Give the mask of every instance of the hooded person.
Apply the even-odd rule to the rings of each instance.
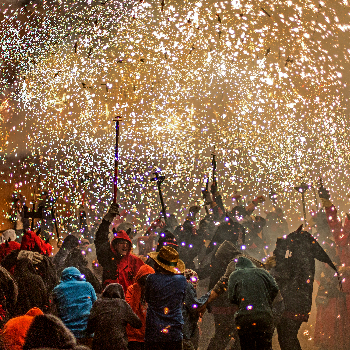
[[[258,267],[264,267],[263,263],[256,259],[244,254],[244,251],[238,249],[232,241],[225,240],[222,244],[220,244],[213,257],[213,273],[210,280],[209,287],[212,290],[207,303],[211,305],[207,309],[214,315],[215,329],[215,333],[210,342],[208,348],[210,350],[225,349],[229,341],[234,339],[234,349],[239,349],[239,344],[237,331],[235,327],[234,316],[237,310],[237,306],[233,305],[229,301],[227,297],[227,289],[229,277],[236,267],[237,260],[240,256],[244,256],[251,260]],[[203,309],[204,312],[205,304],[204,304]]]
[[[64,268],[71,267],[76,267],[85,277],[86,281],[90,283],[93,287],[96,293],[96,294],[100,294],[102,292],[102,288],[100,283],[96,276],[93,273],[87,266],[88,262],[85,256],[85,251],[81,250],[78,248],[73,248],[69,253],[66,258],[64,262]]]
[[[147,277],[151,274],[155,273],[154,268],[146,264],[141,266],[135,278],[135,283],[128,287],[126,294],[126,301],[131,307],[135,314],[138,316],[142,323],[142,327],[140,329],[136,329],[129,325],[127,327],[127,332],[129,343],[129,350],[136,350],[144,348],[144,342],[146,322],[147,308],[147,304],[145,300],[145,286]]]
[[[72,235],[68,235],[64,240],[59,250],[56,254],[53,259],[53,262],[55,266],[57,271],[63,270],[64,266],[64,262],[70,251],[75,248],[79,246],[79,240],[76,236]]]
[[[182,330],[183,325],[182,308],[187,286],[186,278],[183,275],[185,268],[183,261],[179,259],[179,254],[173,247],[165,246],[158,252],[149,253],[149,255],[155,262],[155,274],[149,275],[146,281],[145,292],[145,300],[148,304],[146,321],[145,344],[146,350],[170,349],[173,350],[182,349],[182,341],[183,337]]]
[[[71,331],[64,325],[60,319],[53,315],[47,314],[46,315],[40,314],[34,317],[26,332],[24,345],[23,346],[23,350],[39,349],[44,350],[54,350],[58,349],[71,350],[88,350],[88,347],[77,345],[77,341]]]
[[[96,233],[95,243],[98,262],[103,268],[103,273],[102,277],[103,287],[111,283],[118,283],[122,285],[125,292],[132,283],[139,269],[144,263],[141,259],[131,253],[132,243],[127,233],[123,230],[116,233],[112,241],[110,242],[108,237],[109,231],[109,227],[114,218],[118,213],[118,204],[112,204],[108,212],[104,217]]]
[[[111,283],[103,291],[101,297],[93,305],[89,318],[87,330],[90,333],[94,333],[94,336],[92,346],[92,350],[128,350],[128,339],[126,331],[126,327],[128,324],[132,327],[137,328],[142,328],[142,323],[138,316],[134,313],[129,304],[125,301],[123,287],[117,283]]]
[[[310,314],[312,303],[313,286],[315,273],[315,259],[328,264],[334,271],[338,271],[335,266],[327,254],[317,241],[309,232],[303,231],[301,225],[297,230],[284,237],[277,240],[276,247],[273,255],[276,265],[274,269],[271,273],[275,278],[280,289],[284,302],[285,310],[277,326],[278,338],[281,350],[296,350],[301,349],[297,335],[301,326],[302,322],[307,322]]]
[[[75,337],[79,339],[87,338],[91,336],[86,330],[89,316],[92,306],[97,299],[96,294],[92,285],[86,281],[84,277],[76,267],[68,267],[62,271],[60,284],[55,287],[52,294],[54,306],[56,307],[57,314],[66,326],[67,328],[71,330]]]
[[[14,279],[6,269],[0,266],[0,329],[2,329],[4,324],[15,314],[15,306],[17,301],[18,293],[18,288],[17,284]]]
[[[18,350],[22,350],[25,342],[25,338],[29,328],[33,321],[35,317],[39,315],[43,315],[43,312],[38,308],[34,307],[28,311],[25,315],[20,316],[10,319],[4,326],[2,332],[2,336],[5,349]]]
[[[272,304],[278,293],[279,289],[275,280],[266,270],[256,267],[250,259],[240,256],[237,261],[236,268],[234,272],[230,275],[228,283],[228,297],[230,302],[238,306],[238,310],[235,314],[235,321],[240,341],[241,350],[272,350],[272,338],[274,330]]]
[[[17,302],[15,308],[15,314],[17,316],[26,314],[31,308],[35,307],[39,308],[44,311],[48,310],[49,305],[49,301],[46,287],[41,276],[38,275],[35,268],[30,260],[26,258],[21,258],[17,262],[14,273],[14,277],[17,283],[18,287],[18,295]]]

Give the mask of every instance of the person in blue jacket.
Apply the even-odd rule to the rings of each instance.
[[[148,304],[146,320],[145,343],[146,350],[182,350],[182,345],[183,335],[182,330],[183,324],[182,309],[186,291],[187,283],[186,279],[183,275],[185,268],[183,261],[179,259],[179,254],[173,247],[165,246],[158,252],[149,253],[149,257],[155,261],[155,273],[148,276],[145,287],[145,300]]]
[[[81,274],[77,268],[73,267],[68,267],[62,271],[60,284],[53,289],[53,302],[56,307],[57,314],[66,326],[74,335],[78,339],[90,338],[92,335],[86,333],[86,330],[91,309],[97,298],[93,286],[85,280],[85,276]]]

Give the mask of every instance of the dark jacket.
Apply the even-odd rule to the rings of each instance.
[[[102,288],[100,283],[96,276],[93,273],[87,266],[88,262],[84,254],[82,254],[86,252],[80,250],[79,248],[73,248],[69,253],[66,258],[64,262],[64,268],[71,267],[76,267],[81,273],[81,274],[85,276],[86,281],[90,283],[93,287],[96,293],[99,294],[102,292]]]
[[[73,235],[68,235],[64,240],[61,247],[54,257],[53,260],[55,267],[58,271],[63,270],[65,266],[64,265],[65,260],[71,250],[79,246],[79,239]]]
[[[110,224],[107,220],[103,219],[96,233],[95,243],[98,262],[103,268],[103,275],[102,277],[103,287],[110,283],[118,283],[122,285],[125,293],[128,287],[133,284],[133,281],[140,267],[144,264],[142,260],[131,253],[131,247],[132,243],[125,231],[119,231],[114,239],[110,243],[108,237]],[[113,247],[113,242],[119,239],[123,239],[130,242],[130,250],[126,256],[121,256]]]
[[[187,286],[186,278],[182,275],[163,274],[155,272],[155,274],[149,275],[146,281],[145,294],[145,299],[148,304],[146,324],[145,342],[166,342],[181,341],[183,337],[182,332],[183,319],[182,314],[182,307]]]
[[[276,266],[273,274],[281,291],[285,306],[285,316],[297,320],[307,322],[311,310],[312,302],[313,285],[315,272],[315,259],[328,264],[336,271],[336,268],[326,253],[320,245],[309,232],[298,230],[290,234],[285,238],[278,238],[274,254],[276,258]]]
[[[124,299],[124,294],[122,286],[116,283],[114,283],[107,286],[103,292],[100,299],[97,300],[93,306],[90,314],[87,331],[94,334],[92,350],[103,350],[107,349],[112,350],[127,350],[128,346],[128,338],[126,332],[126,327],[128,323],[135,328],[141,328],[142,322]]]
[[[35,269],[32,263],[29,259],[25,258],[18,260],[14,273],[14,277],[18,285],[18,294],[17,303],[15,309],[15,315],[18,316],[26,314],[31,308],[36,307],[40,308],[43,311],[47,310],[49,305],[47,290],[45,285],[41,277],[37,274]]]
[[[236,265],[236,269],[230,276],[228,284],[228,297],[231,303],[238,305],[238,310],[235,316],[235,322],[241,329],[252,326],[255,323],[257,329],[273,330],[273,323],[272,304],[278,293],[278,286],[274,279],[266,270],[255,267],[253,263],[248,259],[244,257],[239,257]]]
[[[86,332],[86,329],[90,312],[93,304],[97,298],[94,290],[91,284],[85,281],[85,279],[81,274],[79,270],[74,267],[70,267],[63,270],[60,284],[53,289],[53,300],[56,306],[58,315],[68,329],[73,333],[76,338],[83,338],[89,336],[90,334]]]
[[[184,303],[183,305],[183,309],[182,313],[184,321],[183,330],[183,339],[189,339],[194,336],[196,330],[198,326],[197,325],[199,317],[198,308],[205,304],[208,299],[210,295],[211,291],[210,291],[200,298],[197,298],[197,294],[196,290],[192,284],[188,282],[187,285]]]

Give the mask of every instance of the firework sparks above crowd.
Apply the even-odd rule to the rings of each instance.
[[[1,150],[3,155],[24,153],[18,140],[25,140],[25,149],[40,160],[37,164],[43,187],[49,187],[60,197],[64,191],[66,202],[78,204],[81,199],[81,179],[86,178],[87,200],[107,206],[112,197],[114,130],[113,116],[122,115],[120,150],[120,200],[125,208],[140,216],[140,223],[155,219],[160,210],[157,192],[150,180],[154,169],[161,170],[166,177],[164,195],[170,211],[180,216],[188,206],[201,200],[200,191],[206,178],[210,177],[210,154],[216,146],[219,188],[229,206],[236,189],[248,202],[257,194],[268,194],[271,187],[278,193],[278,201],[288,217],[302,216],[299,194],[293,188],[302,181],[316,186],[320,176],[343,211],[348,211],[347,195],[349,191],[349,154],[348,77],[350,51],[346,46],[349,41],[349,1],[336,2],[300,1],[216,1],[212,0],[118,1],[80,2],[68,1],[31,3],[18,8],[13,4],[3,4],[1,10],[2,47]],[[316,209],[315,196],[311,190],[306,196],[308,209]]]

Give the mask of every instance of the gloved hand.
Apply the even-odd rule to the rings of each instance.
[[[318,193],[321,200],[324,199],[328,200],[330,199],[330,195],[329,190],[328,191],[325,187],[321,186],[318,190]]]
[[[17,258],[17,260],[24,259],[28,259],[34,264],[40,263],[43,259],[43,256],[37,252],[34,252],[25,250],[21,250],[18,255]]]
[[[202,191],[204,202],[205,200],[205,205],[207,205],[211,204],[212,200],[211,196],[209,191],[205,190]]]
[[[196,205],[193,206],[189,208],[189,213],[193,213],[193,215],[197,214],[200,210],[200,206]]]
[[[275,256],[271,256],[267,258],[265,263],[264,266],[266,270],[270,270],[276,266],[276,258]]]
[[[214,199],[218,191],[218,187],[216,179],[212,184],[210,190],[211,194],[212,193],[213,197]]]
[[[112,203],[107,213],[103,218],[105,220],[111,223],[116,216],[119,215],[119,205],[115,203]]]
[[[324,198],[320,198],[322,203],[322,206],[326,208],[328,208],[332,206],[332,202],[328,199]]]
[[[259,196],[257,197],[251,202],[256,206],[261,203],[262,203],[266,200],[264,196]]]

